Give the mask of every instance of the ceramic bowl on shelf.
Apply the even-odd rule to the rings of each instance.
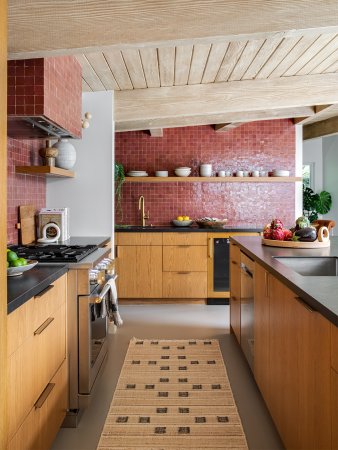
[[[7,276],[12,277],[22,275],[24,271],[25,272],[28,271],[38,264],[38,261],[32,260],[28,260],[27,263],[27,265],[15,267],[8,267],[7,270]]]
[[[181,227],[185,227],[190,226],[193,222],[193,220],[186,220],[180,221],[175,219],[171,221],[173,222],[172,223],[176,226]]]
[[[156,171],[155,174],[156,177],[168,177],[168,171],[164,171],[166,170],[162,171]]]
[[[189,176],[191,172],[191,168],[187,167],[178,167],[180,168],[176,168],[175,171],[174,170],[176,176],[185,177]]]
[[[273,169],[272,175],[278,177],[286,177],[290,175],[290,171],[288,170],[275,169],[274,171]]]

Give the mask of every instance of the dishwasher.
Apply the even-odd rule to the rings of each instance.
[[[241,346],[244,354],[251,369],[253,370],[254,352],[254,282],[253,278],[254,274],[254,261],[242,253],[241,254],[241,296],[240,300],[241,310],[241,323],[240,327],[241,337]]]

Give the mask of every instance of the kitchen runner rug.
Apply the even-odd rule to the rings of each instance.
[[[114,449],[124,450],[141,449],[145,450],[186,449],[202,450],[211,449],[247,449],[247,443],[227,375],[219,345],[218,340],[144,340],[133,338],[130,342],[116,389],[97,449],[101,450]]]

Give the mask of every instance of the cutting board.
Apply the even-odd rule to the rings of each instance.
[[[20,232],[20,243],[24,245],[29,244],[35,242],[36,238],[35,231],[36,233],[35,221],[36,207],[32,205],[26,205],[24,206],[19,206],[19,223],[18,228]]]

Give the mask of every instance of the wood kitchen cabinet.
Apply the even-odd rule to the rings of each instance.
[[[286,448],[310,450],[331,448],[330,393],[330,323],[322,316],[313,310],[292,291],[257,263],[255,267],[254,360],[254,375]]]
[[[241,268],[240,270],[241,255],[240,248],[236,244],[232,243],[230,245],[230,312],[230,324],[231,328],[240,344],[241,326],[240,320],[241,310],[240,299],[241,291],[240,293],[241,281]]]
[[[267,401],[269,393],[269,343],[270,304],[269,287],[269,273],[260,265],[255,262],[254,279],[254,373],[256,381],[264,397]]]
[[[180,233],[163,233],[163,298],[189,298],[193,299],[206,298],[207,294],[207,237],[206,233],[178,232]]]
[[[14,311],[8,317],[8,376],[10,388],[8,394],[8,423],[9,449],[20,449],[43,450],[49,448],[66,414],[68,393],[68,376],[66,354],[66,279],[67,275],[64,275],[43,291]]]
[[[118,275],[117,284],[118,292],[120,298],[130,299],[153,298],[162,298],[162,233],[117,233],[117,271]]]

